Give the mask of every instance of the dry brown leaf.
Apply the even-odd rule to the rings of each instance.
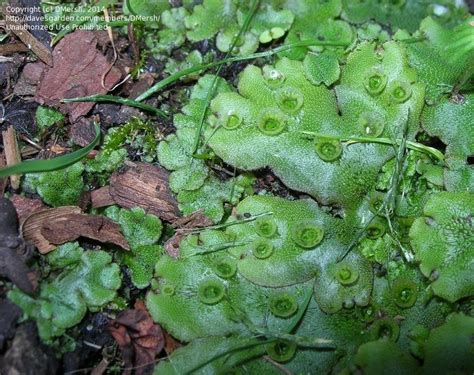
[[[101,216],[83,214],[81,208],[76,206],[64,206],[62,207],[39,210],[28,216],[20,227],[25,240],[32,242],[38,249],[40,253],[45,254],[55,249],[58,245],[75,240],[80,237],[84,237],[99,241],[103,243],[111,243],[129,251],[129,245],[120,230],[120,226],[107,217]]]
[[[115,203],[124,208],[142,207],[147,212],[155,215],[165,220],[173,222],[179,217],[179,213],[178,204],[169,187],[169,172],[160,167],[145,163],[136,163],[123,172],[115,172],[110,179],[110,186],[92,192],[91,200],[94,207],[103,207]]]
[[[182,229],[183,230],[195,228],[200,228],[209,226],[214,224],[211,219],[204,215],[203,210],[199,210],[187,216],[178,218],[172,223],[172,227],[178,230]]]
[[[22,75],[26,82],[32,85],[37,85],[40,83],[41,79],[43,73],[45,68],[45,64],[40,61],[38,61],[33,63],[29,63],[25,65],[22,71]]]
[[[164,337],[161,327],[153,321],[143,302],[139,300],[135,304],[135,308],[123,311],[109,325],[108,329],[110,333],[116,341],[120,348],[125,365],[124,374],[132,374],[132,368],[135,368],[134,375],[140,375],[150,374],[153,370],[156,355],[162,351],[164,346]]]
[[[80,117],[87,114],[94,106],[92,102],[60,104],[60,100],[70,98],[100,94],[104,94],[108,91],[101,86],[101,77],[110,67],[105,56],[96,49],[97,40],[93,32],[84,30],[78,30],[67,35],[58,43],[53,52],[53,68],[46,68],[35,98],[41,104],[46,104],[52,106],[60,106],[61,109],[69,114],[71,121],[75,121]],[[105,88],[110,89],[120,81],[121,75],[119,70],[112,67],[105,77]]]
[[[41,234],[50,244],[58,245],[75,240],[80,237],[84,237],[106,243],[112,243],[126,250],[130,250],[128,243],[122,234],[119,225],[108,218],[103,216],[82,214],[73,213],[54,218],[44,223],[41,228]]]
[[[62,207],[46,209],[36,211],[26,218],[20,228],[20,232],[25,240],[34,244],[38,249],[41,254],[46,254],[53,250],[57,247],[52,244],[43,236],[42,231],[43,224],[69,214],[81,214],[81,208],[76,206],[64,206]]]

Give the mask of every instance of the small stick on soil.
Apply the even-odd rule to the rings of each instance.
[[[129,41],[132,47],[133,55],[133,66],[136,68],[140,61],[140,50],[136,42],[135,33],[133,23],[129,23],[127,28]]]
[[[0,198],[3,197],[4,192],[7,185],[7,182],[8,180],[5,176],[4,178],[0,178]],[[6,166],[6,161],[4,153],[2,153],[4,152],[0,153],[0,168],[2,168]]]
[[[11,55],[17,53],[27,52],[28,51],[28,47],[22,43],[10,43],[12,44],[0,45],[0,55],[7,56],[7,55]]]
[[[7,166],[15,165],[21,162],[21,158],[18,146],[15,129],[10,125],[6,130],[2,132],[3,141],[5,157]],[[19,189],[20,185],[20,175],[11,175],[10,178],[10,182],[13,189],[15,190]]]
[[[50,66],[54,65],[51,51],[41,42],[37,39],[28,31],[26,26],[10,17],[10,18],[6,20],[6,26],[30,49],[45,63]],[[8,7],[4,6],[1,10],[6,15],[11,15],[11,13],[7,11]]]

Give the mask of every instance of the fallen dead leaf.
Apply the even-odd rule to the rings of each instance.
[[[102,188],[92,192],[91,198],[93,207],[97,208],[107,206],[115,203],[124,208],[142,207],[146,211],[168,221],[172,222],[179,218],[178,204],[169,187],[169,172],[160,167],[145,163],[135,163],[123,172],[115,172],[110,179],[110,186]]]
[[[84,237],[106,243],[112,243],[126,250],[130,249],[126,240],[120,230],[120,226],[105,216],[83,214],[81,208],[76,206],[65,206],[61,207],[40,210],[27,217],[21,226],[21,230],[25,240],[30,241],[37,247],[40,253],[45,254],[55,249],[58,245],[78,239],[80,237]]]
[[[130,375],[134,367],[134,375],[141,375],[150,374],[153,370],[156,355],[160,353],[164,347],[164,336],[161,327],[153,321],[144,304],[143,301],[137,300],[133,309],[126,310],[120,313],[115,320],[111,321],[108,328],[110,333],[116,341],[120,348],[125,365],[124,374]]]
[[[68,149],[58,144],[54,144],[50,149],[51,152],[57,155],[63,154],[67,152],[68,150]]]
[[[72,213],[55,218],[43,223],[41,230],[41,234],[50,244],[58,245],[75,240],[80,237],[84,237],[106,243],[112,243],[126,250],[130,250],[128,243],[122,234],[119,225],[108,218],[103,216]]]
[[[28,216],[20,227],[20,232],[25,240],[34,244],[38,249],[41,254],[46,254],[53,250],[57,247],[52,244],[43,236],[42,231],[43,224],[60,217],[70,214],[79,214],[82,212],[80,207],[72,206],[64,206],[62,207],[45,209],[37,211]]]
[[[25,65],[22,71],[22,75],[28,84],[35,85],[35,86],[39,84],[41,80],[41,78],[45,68],[45,64],[40,61],[38,61],[33,63],[29,63]]]
[[[60,107],[64,112],[68,113],[72,122],[76,121],[80,117],[87,114],[93,107],[95,103],[88,102],[84,103],[76,103],[60,104],[60,100],[64,99],[105,93],[121,80],[121,72],[113,66],[105,77],[105,90],[101,84],[101,78],[108,70],[110,66],[105,56],[96,49],[97,39],[93,32],[84,30],[78,30],[67,35],[58,43],[53,52],[53,68],[46,68],[35,98],[41,104]]]

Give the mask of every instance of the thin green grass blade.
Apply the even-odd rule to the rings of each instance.
[[[165,112],[153,106],[147,104],[141,103],[135,100],[120,97],[111,95],[91,95],[93,96],[79,97],[66,99],[62,99],[61,102],[65,103],[78,102],[87,102],[104,103],[104,102],[121,104],[137,108],[164,118],[168,118],[168,114]]]
[[[93,141],[87,146],[81,149],[65,155],[46,160],[41,160],[25,161],[6,168],[0,169],[0,177],[5,177],[13,175],[19,175],[23,174],[45,172],[59,170],[67,167],[79,161],[88,155],[98,143],[100,139],[100,129],[98,125],[95,126],[96,135]]]

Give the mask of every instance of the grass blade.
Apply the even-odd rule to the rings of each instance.
[[[100,139],[100,129],[98,125],[95,125],[96,135],[93,141],[87,146],[81,149],[65,155],[46,160],[38,160],[26,161],[1,169],[0,170],[0,177],[6,177],[12,175],[16,175],[33,173],[53,171],[65,168],[79,161],[88,155],[98,143]]]
[[[153,106],[147,104],[141,103],[135,100],[120,97],[111,95],[91,95],[93,96],[79,97],[67,99],[63,99],[60,101],[64,103],[79,102],[88,102],[103,103],[105,102],[122,104],[130,107],[134,107],[154,114],[160,116],[164,118],[168,118],[168,115],[163,111]]]

